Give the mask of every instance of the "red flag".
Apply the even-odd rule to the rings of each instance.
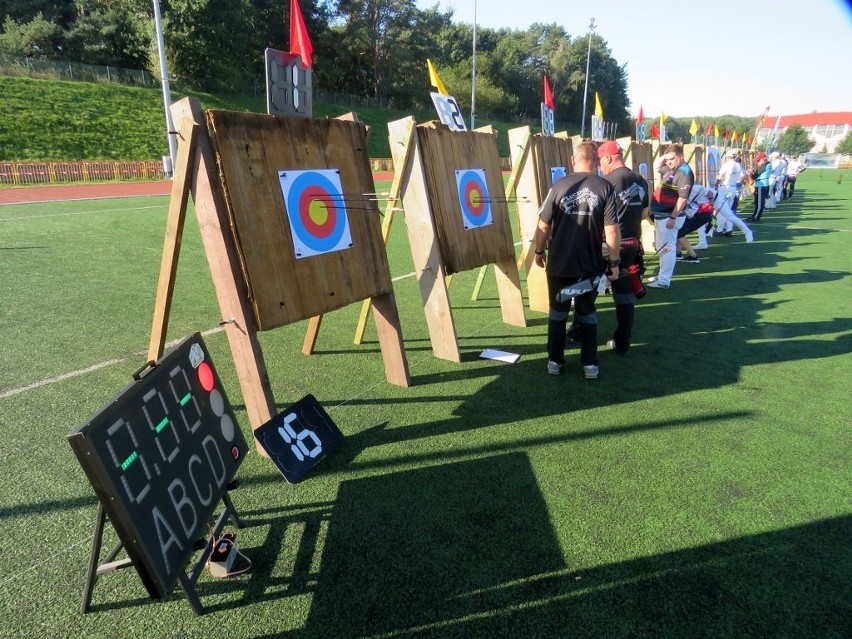
[[[543,100],[546,106],[550,108],[551,110],[555,110],[552,91],[546,75],[544,77],[544,98]]]
[[[707,127],[705,133],[706,136],[712,136],[713,134],[713,127],[712,123],[711,123],[707,125]]]
[[[653,138],[659,138],[660,134],[660,132],[659,128],[656,124],[652,124],[651,128],[650,137]]]
[[[311,68],[312,62],[312,54],[313,48],[309,38],[305,22],[297,0],[291,0],[290,11],[290,53],[298,55],[306,68]]]
[[[637,119],[637,124],[642,124],[645,120],[645,118],[641,104],[640,107],[639,113]]]
[[[726,126],[723,136],[726,139],[730,138],[729,137],[729,131],[727,127]]]

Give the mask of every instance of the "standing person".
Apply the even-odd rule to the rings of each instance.
[[[778,203],[777,194],[777,188],[782,174],[783,168],[781,158],[781,154],[774,150],[769,156],[769,162],[771,166],[771,171],[769,177],[769,188],[765,209],[775,209]]]
[[[738,151],[735,149],[731,149],[726,153],[725,160],[720,168],[714,185],[717,192],[722,194],[723,197],[729,200],[731,209],[736,213],[739,200],[739,195],[745,175],[745,172],[738,160]],[[717,233],[722,234],[728,234],[733,228],[725,224],[717,225]]]
[[[659,255],[659,274],[647,285],[652,288],[668,289],[670,285],[676,263],[677,232],[683,226],[685,219],[684,211],[694,182],[694,175],[690,167],[684,162],[683,147],[679,144],[672,144],[667,147],[665,151],[654,163],[654,171],[658,173],[660,186],[655,189],[650,206],[655,225],[655,247]]]
[[[772,173],[772,165],[767,161],[767,157],[765,153],[761,152],[755,158],[755,166],[752,171],[751,175],[754,182],[754,211],[747,221],[759,222],[766,207],[766,203],[770,188],[770,177]]]
[[[621,149],[615,141],[606,141],[598,149],[598,157],[604,178],[612,184],[615,190],[617,217],[621,239],[620,266],[622,273],[640,261],[639,251],[641,244],[641,222],[649,205],[648,183],[641,175],[629,169],[624,163]],[[634,320],[636,298],[628,275],[612,281],[612,289],[615,306],[617,326],[612,338],[607,341],[607,346],[615,352],[625,354],[629,350]]]
[[[548,374],[559,375],[564,365],[567,321],[572,297],[561,293],[567,287],[597,280],[609,269],[610,279],[616,279],[619,268],[619,259],[611,259],[608,265],[602,254],[602,245],[605,241],[610,256],[619,255],[620,237],[616,215],[615,191],[611,184],[596,174],[597,148],[593,142],[583,142],[575,148],[572,158],[573,172],[557,181],[548,193],[539,212],[539,221],[533,241],[536,265],[546,268],[550,303],[547,346],[549,359],[547,369]],[[598,378],[596,288],[590,285],[590,290],[574,295],[575,316],[579,326],[580,358],[586,380]],[[549,251],[545,258],[545,245]]]
[[[784,199],[788,199],[792,197],[795,189],[795,184],[797,176],[807,168],[804,163],[799,160],[799,155],[794,155],[787,166],[786,179],[784,186]]]

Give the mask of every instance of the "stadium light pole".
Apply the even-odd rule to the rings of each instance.
[[[583,107],[583,111],[581,119],[581,138],[584,137],[587,100],[589,81],[590,54],[592,33],[596,26],[594,17],[592,17],[590,23],[589,30],[587,60]]]
[[[153,0],[155,24],[161,81],[162,90],[166,123],[166,128],[169,151],[169,155],[171,163],[171,172],[173,175],[176,159],[176,136],[170,111],[171,98],[166,63],[165,47],[164,43],[162,23],[159,0]]]
[[[476,90],[476,70],[477,32],[477,2],[474,0],[474,11],[473,34],[472,59],[472,85],[470,127],[472,131],[475,127]]]

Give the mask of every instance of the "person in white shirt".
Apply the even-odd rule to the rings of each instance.
[[[778,182],[782,179],[782,175],[784,175],[784,169],[782,165],[781,154],[777,151],[773,151],[769,156],[770,162],[772,167],[772,171],[769,178],[769,195],[766,207],[768,209],[775,209],[777,205],[776,190]]]
[[[730,149],[726,154],[725,160],[720,168],[715,181],[715,188],[729,204],[732,211],[736,214],[742,185],[745,178],[745,171],[738,160],[738,150]],[[717,219],[717,234],[731,233],[733,226],[726,218],[724,225],[719,225],[721,221]]]
[[[790,161],[787,166],[786,179],[784,186],[784,199],[788,199],[791,198],[795,189],[795,184],[797,176],[806,169],[806,165],[800,160],[798,155],[795,155]]]

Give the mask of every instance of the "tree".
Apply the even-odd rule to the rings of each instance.
[[[61,49],[62,31],[56,24],[44,18],[42,14],[38,13],[30,21],[23,23],[19,23],[7,16],[3,24],[3,32],[0,36],[0,52],[16,56],[26,56],[36,58],[53,58],[57,50]]]
[[[792,123],[781,135],[777,143],[777,149],[781,152],[788,155],[797,155],[809,152],[814,145],[814,141],[808,136],[804,128],[796,123]]]
[[[838,144],[835,150],[835,152],[846,155],[852,155],[852,129]]]

